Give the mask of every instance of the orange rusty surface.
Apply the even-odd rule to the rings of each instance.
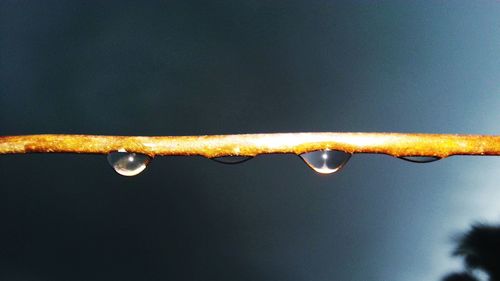
[[[405,156],[434,156],[442,158],[453,155],[500,155],[500,136],[484,135],[423,134],[390,133],[273,133],[269,134],[212,135],[196,136],[111,136],[89,135],[60,135],[52,134],[36,135],[0,136],[0,154],[25,153],[82,153],[105,154],[113,151],[124,150],[129,152],[142,153],[150,156],[169,155],[200,155],[208,158],[226,156],[253,156],[261,154],[282,153],[300,154],[305,152],[324,149],[340,150],[351,153],[381,153],[398,157]]]

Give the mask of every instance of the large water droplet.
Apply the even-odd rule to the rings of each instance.
[[[401,157],[398,158],[411,162],[418,163],[427,163],[436,161],[441,159],[440,157],[430,156],[403,156]]]
[[[117,152],[112,152],[107,155],[107,159],[109,163],[118,174],[125,176],[134,176],[142,172],[147,166],[151,160],[151,157],[147,155],[135,153],[131,153],[124,151],[115,151]]]
[[[347,162],[350,158],[352,154],[341,151],[333,150],[326,150],[321,150],[304,153],[299,155],[304,161],[304,162],[315,171],[322,174],[328,174],[336,172],[340,170]]]
[[[237,164],[245,162],[253,158],[254,157],[248,156],[222,156],[224,157],[220,157],[210,158],[210,159],[220,163],[227,164]]]

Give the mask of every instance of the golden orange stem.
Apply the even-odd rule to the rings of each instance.
[[[453,155],[500,155],[500,136],[478,135],[382,133],[273,133],[265,134],[212,135],[196,136],[112,136],[88,135],[60,135],[54,134],[11,136],[0,136],[0,154],[25,153],[84,153],[105,154],[115,151],[123,151],[146,154],[153,157],[159,155],[198,155],[210,158],[226,156],[255,156],[260,154],[287,153],[299,154],[316,150],[328,149],[345,151],[351,153],[381,153],[398,157],[405,156],[433,156],[442,158]]]

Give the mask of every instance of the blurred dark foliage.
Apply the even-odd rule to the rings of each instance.
[[[479,280],[470,274],[465,272],[461,272],[463,273],[452,273],[446,276],[441,280],[445,281],[477,281]]]
[[[496,281],[500,280],[500,225],[474,224],[470,230],[457,239],[457,245],[453,253],[454,256],[463,257],[465,268],[470,271],[477,270],[482,270],[488,275],[490,281]],[[442,281],[478,280],[470,274],[465,272],[463,273],[453,273],[444,277]]]

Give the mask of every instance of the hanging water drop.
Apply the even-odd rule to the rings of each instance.
[[[418,163],[427,163],[437,161],[441,159],[440,157],[432,156],[403,156],[398,158],[411,162]]]
[[[115,151],[117,152],[112,152],[107,155],[107,159],[109,163],[118,174],[125,176],[134,176],[142,172],[148,165],[152,158],[148,155],[135,153],[131,153],[124,151]]]
[[[212,160],[220,163],[227,164],[237,164],[245,162],[253,158],[252,156],[222,156],[224,157],[219,157],[209,158]]]
[[[308,166],[312,168],[315,171],[322,174],[328,174],[333,173],[338,171],[347,163],[352,154],[341,151],[333,150],[321,150],[303,153],[300,156]]]

